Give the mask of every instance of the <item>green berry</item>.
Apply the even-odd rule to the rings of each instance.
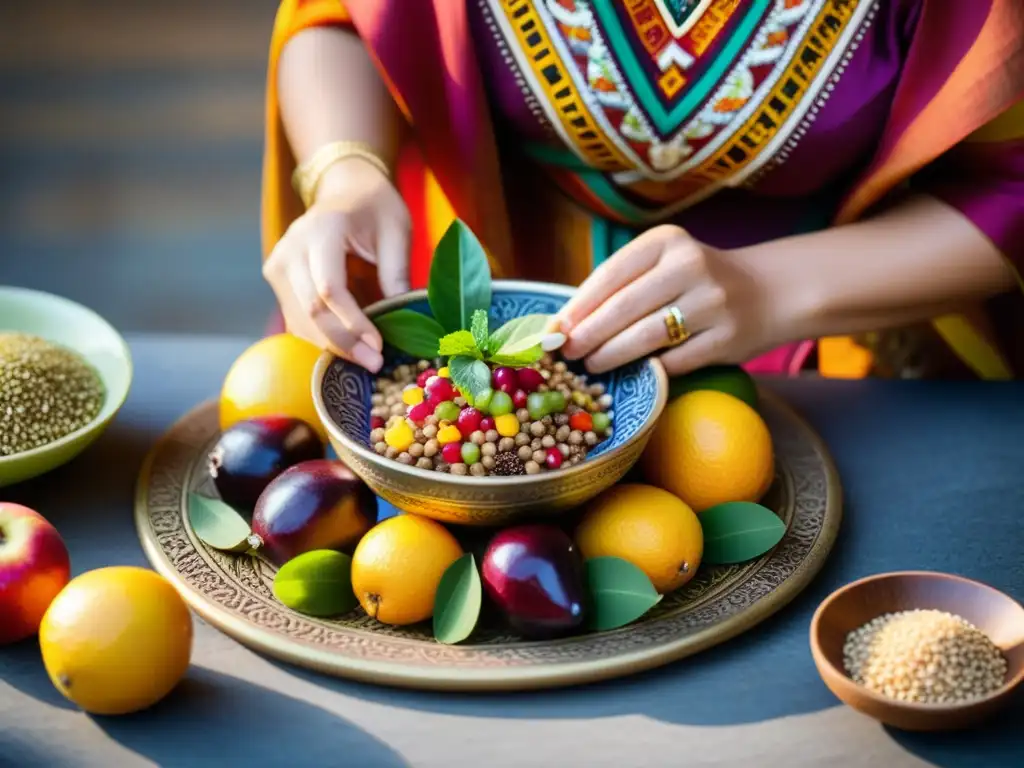
[[[458,406],[453,401],[444,401],[437,406],[434,413],[439,420],[453,422],[458,418],[459,412]]]
[[[552,390],[544,394],[547,408],[547,412],[551,414],[564,412],[566,405],[566,400],[564,394],[556,390]]]
[[[598,434],[602,434],[606,432],[611,424],[611,420],[607,413],[603,412],[597,412],[592,415],[592,427],[594,432]]]
[[[472,405],[480,411],[485,414],[489,412],[488,410],[491,404],[494,392],[491,388],[485,388],[475,395]]]
[[[535,421],[540,420],[549,413],[548,408],[548,398],[546,398],[545,393],[537,392],[533,392],[528,395],[527,402],[527,408],[531,419]]]
[[[480,459],[481,454],[481,450],[479,446],[471,442],[464,442],[461,447],[461,453],[462,459],[465,464],[470,465],[477,463]]]
[[[510,395],[502,391],[494,392],[489,405],[489,413],[496,417],[512,413],[514,409],[514,404]]]

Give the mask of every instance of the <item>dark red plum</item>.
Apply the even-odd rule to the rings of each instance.
[[[269,559],[279,566],[303,553],[320,549],[346,551],[352,548],[373,525],[376,515],[375,497],[366,485],[341,461],[321,459],[304,462],[289,468],[270,483],[258,500],[253,518],[251,543]]]
[[[566,533],[556,527],[538,524],[514,527],[500,531],[490,542],[481,563],[484,589],[501,610],[512,629],[527,638],[538,639],[567,634],[582,626],[585,616],[585,573],[581,554]]]
[[[295,418],[271,416],[254,418],[237,423],[225,430],[208,456],[208,469],[221,498],[226,503],[244,513],[251,513],[264,490],[273,480],[290,467],[305,461],[325,458],[325,447],[318,434],[308,423]]]

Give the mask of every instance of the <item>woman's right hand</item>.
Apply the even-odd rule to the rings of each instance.
[[[304,215],[294,221],[264,263],[263,274],[276,295],[289,332],[377,373],[383,363],[381,334],[361,310],[349,289],[345,258],[351,253],[377,266],[379,284],[386,297],[408,291],[410,219],[406,205],[386,175],[372,165],[358,158],[350,158],[332,166],[320,183],[315,201]]]

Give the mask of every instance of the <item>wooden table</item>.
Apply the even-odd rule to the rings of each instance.
[[[911,735],[892,731],[840,705],[819,680],[808,651],[807,630],[812,611],[829,590],[869,573],[910,568],[944,570],[979,579],[1024,600],[1024,384],[804,381],[769,382],[809,419],[831,446],[845,489],[845,517],[839,540],[824,570],[812,585],[781,613],[730,643],[641,677],[565,691],[486,696],[418,694],[329,679],[265,659],[199,621],[192,669],[183,685],[155,709],[123,719],[89,718],[66,703],[47,681],[34,641],[0,650],[0,767],[12,766],[340,766],[587,766],[867,766],[1024,767],[1024,702],[979,731],[967,734]],[[38,508],[57,524],[71,549],[74,573],[112,564],[146,565],[132,522],[133,485],[143,456],[160,433],[197,402],[215,395],[230,363],[252,339],[139,335],[130,339],[137,369],[132,395],[110,432],[78,461],[47,477],[5,491],[4,498]]]

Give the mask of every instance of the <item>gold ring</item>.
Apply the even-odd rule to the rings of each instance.
[[[686,328],[684,316],[677,306],[670,306],[666,312],[664,321],[668,332],[669,340],[671,346],[677,346],[683,343],[689,339],[691,335]]]

